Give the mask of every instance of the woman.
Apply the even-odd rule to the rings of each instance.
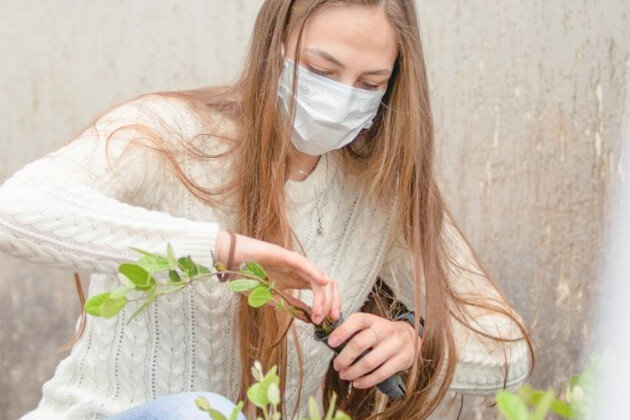
[[[162,253],[170,241],[176,253],[212,267],[211,249],[218,260],[226,264],[231,243],[227,228],[237,232],[232,268],[246,260],[258,260],[285,289],[305,289],[300,297],[314,308],[314,322],[343,313],[345,320],[328,341],[333,346],[352,337],[338,357],[313,338],[310,326],[294,323],[270,306],[255,310],[214,280],[156,300],[140,317],[125,323],[136,308],[129,304],[115,319],[82,318],[74,348],[43,387],[42,401],[22,419],[99,419],[119,413],[150,413],[156,402],[195,391],[213,391],[235,402],[253,382],[249,367],[258,359],[266,369],[278,363],[286,418],[306,414],[308,394],[325,406],[333,389],[340,395],[341,407],[356,419],[382,412],[380,419],[427,418],[449,391],[488,395],[504,387],[515,388],[527,378],[533,367],[533,350],[522,320],[488,274],[446,208],[433,176],[434,139],[426,74],[414,2],[404,0],[266,0],[258,14],[245,67],[234,85],[142,95],[115,107],[99,117],[72,142],[14,173],[0,188],[0,249],[12,255],[45,265],[68,269],[92,271],[89,296],[116,288],[118,264],[138,258],[130,245]],[[407,322],[392,320],[392,313],[371,314],[359,311],[373,299],[372,289],[378,277],[393,290],[395,297],[426,320],[422,337],[417,316],[413,328]],[[402,400],[388,401],[372,387],[398,372],[407,372],[407,394]],[[369,353],[353,364],[358,355],[369,348]],[[251,405],[243,410],[251,417]]]

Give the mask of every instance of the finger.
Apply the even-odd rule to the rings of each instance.
[[[389,359],[374,371],[352,382],[352,386],[356,388],[369,388],[377,385],[386,380],[395,374],[403,370],[404,359],[400,356],[396,356]]]
[[[335,322],[339,319],[341,310],[341,297],[339,293],[337,284],[334,280],[333,283],[333,302],[332,317]]]
[[[379,344],[353,364],[344,370],[340,371],[339,376],[342,379],[351,381],[361,377],[371,372],[399,352],[400,348],[395,340],[387,340]],[[371,331],[365,330],[363,330],[369,332]]]
[[[275,245],[275,252],[270,253],[267,263],[279,267],[285,267],[295,272],[306,281],[310,284],[314,282],[318,284],[324,284],[326,280],[325,277],[324,272],[313,265],[308,259],[294,251],[290,251],[278,245]]]
[[[333,366],[337,371],[341,372],[348,369],[357,358],[365,351],[369,349],[376,344],[376,337],[372,330],[366,328],[354,335],[341,351],[335,358],[333,362]],[[376,367],[375,365],[372,369]]]
[[[332,280],[328,279],[328,283],[324,288],[325,294],[325,298],[323,303],[322,318],[325,316],[331,315],[331,310],[333,301],[332,299],[332,295],[334,286]]]
[[[328,280],[323,270],[319,269],[303,256],[293,251],[288,258],[288,265],[292,267],[295,271],[299,273],[310,283],[319,284],[317,285],[323,286],[327,284]]]
[[[377,316],[370,314],[359,312],[357,312],[352,314],[339,325],[328,338],[328,344],[333,348],[344,342],[355,333],[372,325]]]
[[[312,321],[316,324],[320,324],[320,318],[322,313],[323,301],[325,298],[325,292],[323,287],[313,286],[313,292],[314,296],[311,317]]]

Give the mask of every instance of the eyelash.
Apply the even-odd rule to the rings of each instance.
[[[312,67],[308,66],[308,69],[314,73],[320,75],[328,77],[331,73],[329,72],[318,70]],[[378,87],[378,85],[366,84],[364,82],[365,89],[372,90],[376,90]]]

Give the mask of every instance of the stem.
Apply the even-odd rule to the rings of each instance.
[[[188,278],[188,281],[177,283],[157,283],[156,287],[173,287],[167,290],[156,293],[156,299],[160,296],[180,290],[199,281],[211,278],[216,277],[220,274],[234,274],[242,278],[246,278],[255,280],[269,287],[270,291],[278,295],[286,304],[286,309],[292,317],[311,324],[316,328],[328,331],[332,329],[333,322],[328,316],[318,325],[313,323],[311,319],[312,309],[300,300],[295,298],[272,286],[272,282],[268,278],[262,279],[254,275],[228,269],[205,274],[199,274]],[[144,298],[130,299],[128,302],[143,300]],[[272,299],[278,305],[278,300]]]

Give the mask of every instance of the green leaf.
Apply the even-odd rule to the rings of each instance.
[[[168,265],[171,270],[176,270],[177,268],[177,259],[175,255],[172,247],[170,243],[168,243],[167,246],[167,255]]]
[[[523,400],[527,404],[531,406],[537,406],[540,404],[545,392],[541,390],[534,389],[528,384],[523,384],[516,392]],[[557,398],[554,398],[551,404],[550,409],[557,414],[568,419],[573,419],[577,418],[577,414],[571,406],[565,402]]]
[[[86,301],[85,308],[86,312],[92,315],[106,318],[110,318],[116,315],[128,302],[128,301],[125,295],[119,296],[120,292],[118,292],[113,298],[111,292],[106,292],[91,297]]]
[[[205,397],[201,396],[200,396],[195,399],[195,403],[198,408],[204,411],[208,411],[211,407],[209,402]]]
[[[209,412],[210,416],[213,420],[227,420],[227,419],[223,414],[216,410],[211,408],[208,412]]]
[[[118,276],[121,281],[124,284],[131,287],[124,278],[128,279],[134,286],[137,290],[146,290],[155,284],[155,279],[142,267],[135,264],[123,263],[118,267]]]
[[[150,256],[153,257],[158,256],[162,256],[162,254],[156,253],[152,253],[137,247],[129,247],[133,250],[137,252],[146,256]]]
[[[337,410],[335,414],[334,420],[352,420],[350,416],[348,414],[341,410]]]
[[[273,365],[265,375],[264,380],[268,381],[273,380],[277,380],[277,376],[276,374],[277,370],[277,366],[275,365]]]
[[[333,418],[333,414],[335,407],[337,395],[334,391],[333,393],[330,400],[328,409],[325,416],[325,420],[332,420]]]
[[[210,272],[209,268],[203,265],[199,264],[197,264],[197,266],[199,273],[210,273]]]
[[[267,405],[268,402],[266,394],[262,388],[261,383],[256,383],[249,387],[247,391],[247,396],[251,403],[260,408],[264,409]]]
[[[118,277],[121,283],[125,286],[130,288],[135,289],[136,285],[125,275],[124,274],[118,273]]]
[[[84,306],[86,312],[94,316],[101,316],[101,307],[103,303],[108,299],[111,293],[109,292],[105,292],[92,296],[88,298]]]
[[[170,269],[169,270],[169,281],[174,282],[180,282],[181,280],[181,278],[179,274],[176,270]]]
[[[311,419],[312,420],[321,420],[321,415],[318,408],[315,400],[312,394],[309,398],[309,415]]]
[[[143,268],[151,274],[163,271],[169,268],[167,259],[163,257],[159,256],[148,256],[144,255],[146,256],[141,257],[136,264]]]
[[[505,418],[509,420],[528,420],[530,414],[525,403],[517,396],[509,392],[503,391],[499,391],[496,395],[496,401],[498,409]]]
[[[255,380],[259,382],[263,380],[263,377],[260,371],[254,367],[251,367],[251,373]]]
[[[232,412],[229,420],[237,420],[238,415],[239,413],[242,409],[244,405],[244,403],[243,401],[239,401],[234,408]]]
[[[111,318],[119,313],[124,307],[127,304],[128,300],[126,296],[121,296],[117,298],[112,298],[110,294],[110,297],[103,302],[100,308],[101,315],[105,318]]]
[[[270,403],[274,406],[277,406],[280,402],[280,390],[278,385],[274,383],[270,383],[268,388],[267,391],[267,398]]]
[[[256,280],[243,278],[238,278],[240,279],[231,280],[228,285],[229,290],[233,292],[240,292],[252,289],[258,286],[260,282]]]
[[[541,399],[538,405],[535,409],[534,413],[531,417],[532,420],[544,420],[546,417],[550,409],[550,407],[555,397],[555,393],[554,389],[550,387],[545,393]]]
[[[156,299],[157,295],[156,287],[154,285],[150,290],[149,296],[147,297],[143,303],[133,314],[129,319],[127,322],[128,323],[147,307]]]
[[[282,298],[281,297],[278,301],[278,305],[277,303],[276,308],[278,310],[283,310],[287,307],[284,299]]]
[[[264,280],[267,276],[264,270],[261,265],[255,262],[251,261],[247,261],[246,264],[246,269],[249,271],[255,276],[259,278]]]
[[[163,254],[159,253],[152,253],[137,247],[129,247],[142,255],[136,264],[140,266],[150,273],[152,274],[159,271],[164,271],[168,266],[167,256]]]
[[[113,291],[111,292],[110,297],[115,299],[126,295],[127,292],[134,289],[133,287],[124,286],[120,286]]]
[[[187,256],[178,258],[178,261],[180,269],[186,273],[188,277],[192,277],[196,275],[198,271],[196,264],[192,261],[192,259],[189,254]]]
[[[259,285],[249,294],[248,299],[248,303],[251,307],[256,308],[260,307],[266,304],[272,297],[270,292],[267,286],[263,285]]]

